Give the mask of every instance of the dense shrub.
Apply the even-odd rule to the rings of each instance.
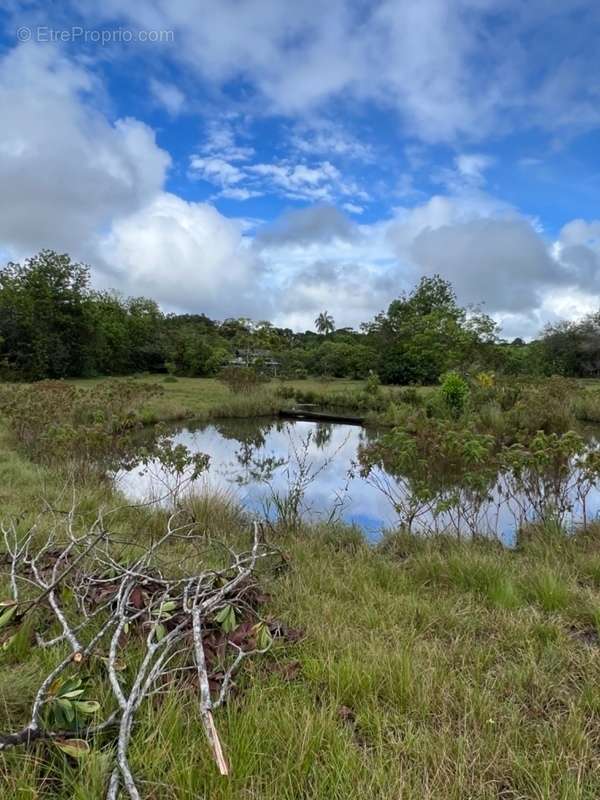
[[[261,385],[269,381],[269,379],[264,373],[260,373],[252,367],[231,366],[223,369],[219,375],[219,380],[223,383],[234,393],[240,393],[256,391]]]
[[[381,388],[381,382],[379,377],[376,373],[371,370],[369,373],[365,382],[365,392],[371,395],[379,395]]]
[[[65,255],[45,249],[30,259],[0,268],[0,377],[9,380],[34,380],[130,373],[145,371],[203,377],[215,376],[235,358],[278,375],[293,379],[307,376],[366,379],[373,369],[385,385],[435,385],[448,370],[479,372],[472,388],[492,391],[497,376],[549,376],[555,374],[590,378],[600,374],[600,313],[593,314],[577,323],[559,323],[545,330],[539,339],[528,344],[517,338],[511,343],[499,340],[494,321],[479,311],[459,306],[453,287],[439,276],[424,277],[412,291],[392,301],[387,309],[357,329],[341,328],[328,330],[326,336],[311,330],[302,332],[244,318],[231,318],[219,323],[202,314],[164,314],[155,301],[144,297],[124,298],[114,292],[98,292],[91,287],[89,268]]]
[[[144,403],[161,394],[162,389],[155,385],[132,380],[115,380],[101,382],[91,390],[60,381],[46,381],[33,384],[0,386],[0,411],[7,421],[11,432],[18,443],[31,458],[47,463],[78,462],[83,470],[87,465],[110,457],[118,448],[115,438],[142,425],[141,407]]]
[[[575,417],[580,420],[585,422],[600,423],[600,391],[596,390],[580,392],[575,398],[573,404],[573,409]]]
[[[440,389],[441,396],[446,406],[449,410],[451,414],[457,417],[464,411],[469,394],[469,388],[467,383],[457,372],[448,372],[443,380]]]
[[[399,391],[396,395],[396,401],[416,407],[423,405],[424,401],[423,395],[414,387],[409,386]]]
[[[572,382],[566,379],[556,377],[544,381],[527,384],[521,387],[518,399],[508,413],[511,426],[514,430],[522,434],[535,434],[538,430],[547,433],[564,433],[573,428],[575,422],[574,407],[575,388]]]

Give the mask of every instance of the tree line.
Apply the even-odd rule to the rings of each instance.
[[[527,344],[518,338],[510,343],[503,341],[493,320],[479,309],[460,307],[451,284],[438,276],[424,277],[412,291],[401,295],[372,320],[361,325],[359,330],[335,327],[334,319],[324,310],[315,321],[316,330],[299,333],[265,322],[236,317],[217,322],[202,314],[164,314],[155,301],[143,297],[126,298],[113,291],[98,291],[91,287],[89,267],[55,251],[45,250],[19,264],[10,262],[0,270],[0,377],[6,380],[31,380],[145,372],[158,372],[205,377],[216,375],[227,365],[242,364],[258,371],[276,372],[283,377],[321,376],[363,378],[375,372],[383,383],[410,384],[435,383],[447,369],[489,369],[511,375],[539,375],[592,376],[600,374],[600,312],[577,322],[562,322],[546,328],[538,339]]]

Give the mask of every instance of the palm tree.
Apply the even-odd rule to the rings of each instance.
[[[335,326],[333,317],[326,311],[324,311],[319,314],[315,320],[315,324],[316,328],[319,333],[327,335],[335,330]]]

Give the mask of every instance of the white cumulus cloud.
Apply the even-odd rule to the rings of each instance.
[[[129,294],[141,294],[158,299],[165,307],[192,312],[203,312],[216,317],[247,314],[262,316],[269,310],[265,294],[257,291],[261,276],[260,265],[253,253],[244,244],[240,225],[222,215],[210,204],[188,202],[170,193],[161,193],[145,207],[115,222],[110,232],[98,243],[98,252],[105,263],[111,266],[110,280],[117,279],[119,287]]]
[[[171,159],[168,153],[157,147],[153,130],[138,120],[127,118],[112,122],[95,108],[93,99],[102,89],[88,70],[68,60],[49,44],[38,46],[32,44],[17,47],[0,60],[0,105],[5,111],[0,128],[0,181],[5,200],[0,218],[0,240],[6,249],[19,256],[46,247],[82,252],[82,243],[117,216],[129,213],[143,205],[162,188]]]

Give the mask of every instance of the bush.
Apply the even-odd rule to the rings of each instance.
[[[465,380],[456,372],[449,372],[444,376],[440,389],[440,393],[446,406],[454,417],[458,417],[464,410],[469,394],[469,387]]]
[[[370,395],[379,395],[381,388],[381,382],[377,373],[371,370],[365,382],[365,391]]]
[[[253,367],[242,367],[230,366],[223,369],[218,377],[220,381],[226,385],[233,393],[251,392],[257,390],[261,384],[268,382],[269,378],[263,374],[259,374]]]
[[[276,389],[276,396],[290,400],[294,400],[298,403],[318,405],[323,408],[338,408],[347,410],[366,411],[384,411],[390,403],[390,394],[381,390],[375,393],[369,393],[364,390],[346,388],[342,390],[323,390],[303,389],[287,385],[282,385]]]
[[[367,419],[371,424],[402,428],[411,427],[413,418],[419,414],[418,409],[406,403],[397,403],[391,401],[386,409],[381,412],[369,415]]]
[[[577,397],[574,402],[574,412],[577,419],[583,421],[596,423],[600,423],[600,392],[596,391],[586,391]]]
[[[483,371],[478,373],[475,377],[475,381],[476,385],[482,389],[487,390],[492,389],[495,385],[495,377],[493,372],[487,372]]]
[[[12,434],[23,450],[33,459],[45,463],[69,462],[78,464],[81,476],[89,466],[101,466],[101,461],[112,458],[117,451],[117,436],[126,445],[124,434],[142,425],[143,403],[160,395],[163,390],[158,386],[131,380],[110,380],[95,386],[93,390],[74,386],[62,381],[43,381],[32,385],[6,386],[0,387],[0,411],[5,417]]]
[[[540,382],[522,387],[519,398],[509,413],[512,429],[522,434],[528,434],[532,435],[540,431],[547,433],[564,433],[572,429],[574,424],[573,399],[573,384],[567,379],[556,377]]]
[[[476,427],[481,430],[491,434],[495,436],[497,440],[502,440],[508,432],[508,417],[502,411],[501,407],[496,402],[489,402],[482,405],[476,412]]]
[[[416,387],[413,386],[407,387],[399,391],[396,395],[396,399],[398,402],[414,406],[419,406],[423,405],[423,396],[418,391]]]

